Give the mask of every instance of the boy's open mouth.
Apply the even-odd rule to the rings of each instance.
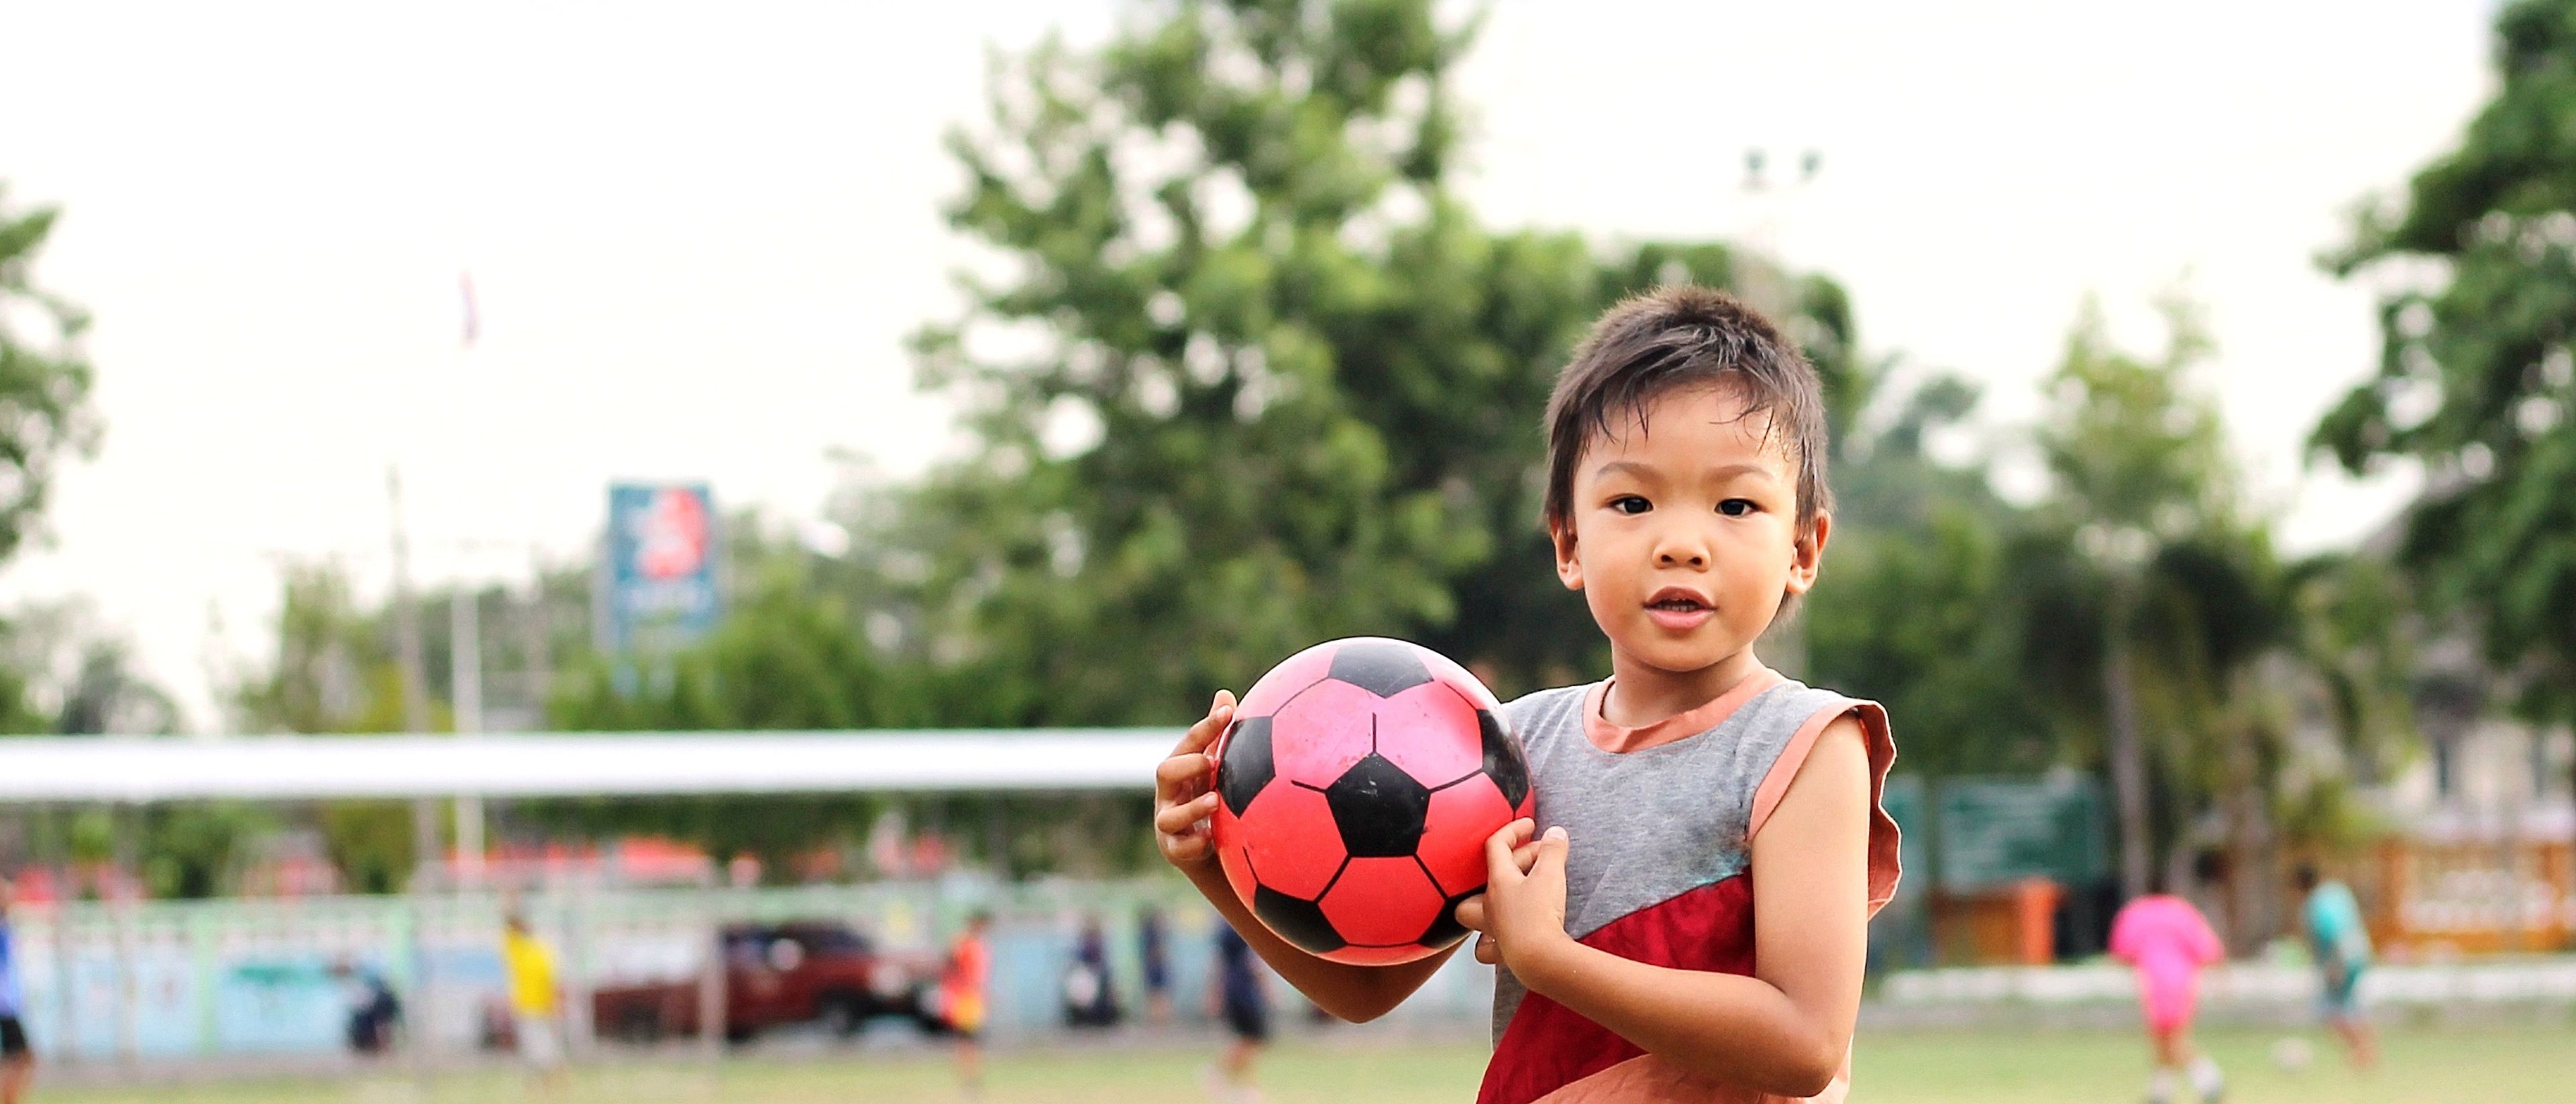
[[[1673,633],[1691,633],[1707,623],[1714,616],[1714,604],[1709,598],[1687,588],[1669,587],[1653,593],[1646,606],[1649,619],[1665,631]]]
[[[1704,612],[1713,608],[1708,600],[1695,592],[1682,588],[1667,588],[1657,591],[1646,604],[1650,609],[1680,613]]]
[[[1666,587],[1651,595],[1646,605],[1649,619],[1665,631],[1679,633],[1691,633],[1710,620],[1714,613],[1714,604],[1708,597],[1686,587]]]

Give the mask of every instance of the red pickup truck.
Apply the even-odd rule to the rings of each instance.
[[[740,1044],[771,1028],[815,1022],[842,1036],[854,1035],[877,1016],[903,1016],[928,1032],[938,1029],[928,991],[936,984],[938,963],[931,957],[884,952],[847,925],[828,922],[728,925],[720,935],[725,972],[723,1025],[727,1039]],[[600,1036],[639,1043],[700,1033],[700,978],[691,978],[599,989],[593,995],[593,1022]]]

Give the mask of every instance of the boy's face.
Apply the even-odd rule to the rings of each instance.
[[[1588,442],[1574,471],[1567,520],[1554,531],[1559,576],[1568,588],[1582,591],[1594,618],[1623,658],[1668,673],[1697,672],[1745,651],[1770,624],[1787,594],[1802,594],[1812,585],[1831,520],[1820,511],[1809,534],[1798,533],[1795,468],[1765,415],[1748,416],[1736,388],[1720,386],[1673,391],[1649,403],[1642,427],[1632,421]]]

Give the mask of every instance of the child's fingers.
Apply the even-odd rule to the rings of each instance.
[[[1189,831],[1200,821],[1212,816],[1219,798],[1218,794],[1211,792],[1187,801],[1170,804],[1158,811],[1155,817],[1155,828],[1166,835],[1182,835]]]
[[[1478,962],[1490,965],[1499,964],[1499,944],[1490,934],[1478,936],[1472,953]]]
[[[1489,884],[1505,883],[1518,880],[1525,873],[1514,857],[1513,851],[1534,832],[1534,820],[1520,817],[1490,836],[1486,842]]]
[[[1524,873],[1536,873],[1551,876],[1562,881],[1569,848],[1569,834],[1563,826],[1551,826],[1533,846],[1535,853],[1533,862],[1524,868]]]
[[[1158,763],[1155,773],[1157,785],[1168,790],[1186,782],[1203,779],[1213,770],[1214,760],[1204,753],[1177,753]]]
[[[1192,834],[1188,835],[1165,835],[1158,837],[1163,852],[1172,860],[1184,863],[1201,861],[1208,856],[1211,850],[1211,845],[1204,835]]]
[[[1486,899],[1484,894],[1479,893],[1471,896],[1462,901],[1455,911],[1454,917],[1459,924],[1471,930],[1481,932],[1485,930],[1486,916]]]
[[[1214,696],[1208,714],[1190,728],[1175,747],[1173,755],[1203,752],[1231,720],[1236,701],[1230,691],[1218,690]]]

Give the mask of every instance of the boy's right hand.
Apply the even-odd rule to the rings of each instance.
[[[1231,722],[1237,702],[1229,691],[1218,690],[1205,718],[1193,725],[1155,772],[1155,835],[1159,850],[1166,860],[1184,871],[1200,867],[1214,858],[1208,823],[1220,798],[1212,785],[1216,761],[1206,750]]]

